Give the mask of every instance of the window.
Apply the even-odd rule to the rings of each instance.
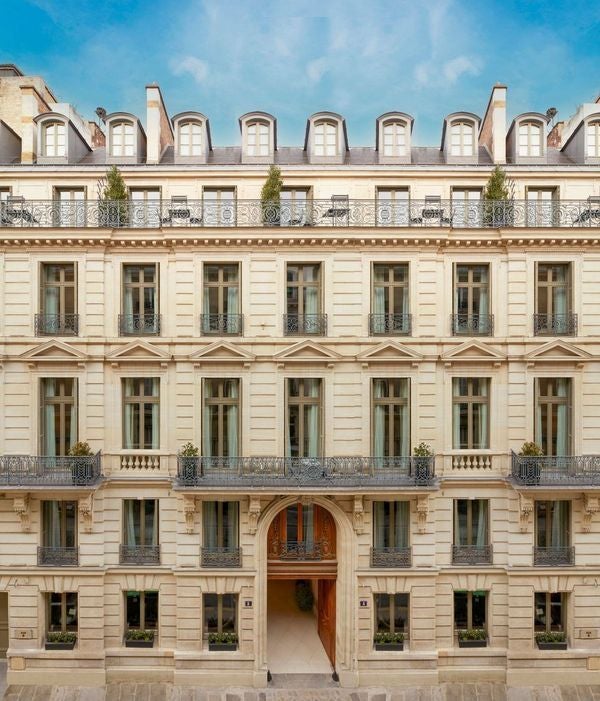
[[[535,501],[536,528],[534,556],[534,564],[546,566],[573,564],[573,554],[570,541],[571,503],[566,500],[557,500],[553,501]]]
[[[469,122],[453,122],[450,128],[450,154],[453,156],[465,157],[472,156],[474,152],[474,131],[473,124]]]
[[[453,378],[453,449],[487,449],[489,445],[489,378]]]
[[[309,190],[300,188],[283,188],[280,194],[280,226],[303,226],[311,224],[308,198],[309,196]]]
[[[236,222],[235,189],[209,189],[205,188],[203,192],[203,200],[204,220],[205,226],[234,226]]]
[[[202,334],[240,334],[242,330],[239,303],[239,264],[204,264],[204,286],[202,328]]]
[[[123,265],[123,310],[120,320],[120,335],[157,335],[160,331],[160,317],[157,312],[158,308],[158,269],[156,264],[146,264],[142,265]]]
[[[86,225],[86,216],[85,189],[71,189],[57,188],[55,191],[55,198],[58,202],[58,209],[54,211],[54,225],[62,227],[81,227]]]
[[[239,393],[239,379],[205,379],[203,385],[203,395],[204,402],[203,413],[202,456],[207,457],[229,458],[239,456],[239,435],[240,431],[239,414],[240,410]]]
[[[571,311],[571,277],[569,264],[537,263],[536,315],[534,322],[534,330],[536,335],[546,334],[551,335],[573,335],[576,330],[576,322]]]
[[[132,189],[129,194],[131,203],[130,210],[130,226],[138,228],[158,227],[161,223],[161,193],[159,189]]]
[[[61,593],[46,593],[46,608],[47,628],[48,632],[77,632],[78,626],[78,594],[75,592],[65,592]]]
[[[406,146],[406,140],[407,126],[405,122],[397,121],[392,122],[386,122],[383,127],[383,155],[386,157],[398,157],[405,156],[407,151]]]
[[[320,457],[321,453],[321,379],[287,379],[287,420],[286,455],[293,458],[300,457]]]
[[[587,124],[586,133],[586,156],[589,158],[600,158],[600,121],[592,121]]]
[[[43,155],[46,157],[62,157],[66,156],[66,127],[64,123],[60,122],[52,122],[43,126]]]
[[[269,127],[267,123],[259,121],[247,124],[247,154],[250,156],[265,156],[269,155],[270,146]]]
[[[374,594],[375,622],[375,633],[381,633],[385,632],[398,633],[403,632],[406,639],[409,629],[409,593],[397,593],[395,594]]]
[[[180,156],[188,157],[193,156],[200,156],[202,153],[202,126],[199,122],[189,121],[180,124],[178,132],[179,140],[179,147],[178,152]]]
[[[373,264],[372,308],[370,328],[371,335],[409,334],[411,330],[411,317],[409,311],[409,264]]]
[[[558,206],[558,190],[555,188],[527,188],[527,207],[526,211],[527,225],[536,227],[557,225],[559,213]]]
[[[302,334],[322,335],[324,331],[324,319],[321,313],[320,264],[288,264],[286,274],[287,278],[286,295],[286,314],[284,326],[285,335]]]
[[[539,632],[566,631],[566,619],[567,597],[566,593],[535,592],[534,597],[534,631]]]
[[[571,380],[567,378],[535,378],[535,441],[542,449],[545,455],[554,456],[560,456],[569,455],[571,450]]]
[[[336,553],[335,525],[331,514],[325,509],[316,505],[297,502],[280,511],[273,520],[269,528],[267,539],[267,559],[272,560],[285,560],[308,561],[335,559]]]
[[[43,378],[41,382],[41,446],[41,454],[45,456],[65,456],[72,445],[77,442],[78,427],[77,410],[77,380],[73,378]]]
[[[409,190],[406,188],[377,188],[377,225],[382,226],[408,226],[410,213],[409,202]]]
[[[373,532],[373,544],[375,549],[404,549],[409,547],[410,515],[410,503],[406,501],[373,501],[373,510],[374,525]]]
[[[78,325],[76,283],[76,268],[74,263],[44,263],[41,267],[41,285],[40,314],[36,321],[37,325],[36,333],[43,335],[78,335]]]
[[[477,628],[482,629],[486,629],[486,622],[487,596],[486,592],[480,591],[454,591],[454,624],[456,630],[461,630]]]
[[[123,388],[123,449],[159,449],[159,419],[160,401],[159,394],[160,382],[159,378],[123,378],[122,382]]]
[[[123,545],[121,549],[121,563],[142,564],[158,562],[160,557],[159,548],[159,512],[158,499],[123,499]]]
[[[125,594],[125,603],[126,629],[154,630],[158,630],[158,615],[159,595],[159,591],[127,591]]]
[[[481,203],[482,193],[481,189],[475,188],[471,189],[461,188],[452,188],[452,225],[455,227],[480,227],[482,222],[482,207]]]
[[[542,146],[542,126],[537,122],[523,122],[518,125],[518,155],[521,157],[538,157],[543,155]]]
[[[111,136],[111,149],[110,154],[114,157],[130,157],[135,155],[134,132],[134,125],[130,122],[117,122],[111,126],[110,132]]]
[[[372,379],[373,430],[373,456],[377,458],[405,456],[410,455],[410,419],[409,396],[409,379]]]
[[[337,153],[337,125],[331,122],[324,121],[314,124],[314,156],[335,156]]]
[[[75,548],[77,545],[77,502],[73,501],[42,501],[42,541],[43,547],[56,549],[61,548]]]
[[[237,549],[239,544],[239,501],[203,501],[202,505],[203,525],[203,547],[213,549]]]
[[[485,264],[468,265],[458,264],[455,269],[453,335],[493,335],[493,318],[489,312],[489,266]]]
[[[452,551],[452,563],[460,565],[471,565],[491,563],[492,557],[491,547],[489,541],[489,499],[454,499],[454,539]]]
[[[223,633],[228,632],[233,633],[237,632],[237,618],[238,598],[238,594],[211,594],[203,594],[203,633],[205,638],[211,633]]]

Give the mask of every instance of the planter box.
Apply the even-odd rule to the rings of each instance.
[[[209,643],[208,646],[209,651],[226,651],[231,652],[236,651],[238,647],[238,643]]]
[[[75,645],[75,641],[71,643],[67,642],[49,642],[45,641],[45,650],[73,650]]]
[[[536,642],[538,649],[543,650],[567,650],[567,641],[561,642]]]
[[[459,648],[482,648],[487,647],[487,639],[482,640],[459,640],[458,642]]]
[[[154,640],[129,640],[125,639],[125,647],[138,648],[152,648],[154,644]]]
[[[404,642],[399,642],[397,643],[375,643],[375,651],[402,651],[404,648]]]

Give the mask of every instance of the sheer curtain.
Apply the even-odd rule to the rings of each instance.
[[[73,401],[70,408],[70,412],[69,433],[66,447],[67,451],[78,439],[78,408],[77,404],[78,394],[78,388],[77,379],[74,379],[72,384],[73,390]]]
[[[486,285],[479,288],[480,295],[479,298],[479,312],[478,312],[480,316],[485,316],[489,314],[488,291],[488,274],[487,269],[483,269],[481,273],[481,281]]]
[[[408,547],[409,517],[409,502],[405,501],[394,502],[396,512],[395,517],[395,527],[394,540],[396,548],[404,548]]]
[[[569,502],[565,501],[553,501],[551,528],[551,543],[552,547],[564,547],[568,546],[568,524]]]
[[[56,287],[46,287],[44,294],[44,313],[47,315],[59,315],[59,289]]]
[[[238,417],[239,413],[237,404],[224,407],[227,414],[227,457],[235,457],[239,456],[238,438],[239,432]],[[228,397],[237,399],[239,395],[238,381],[232,381],[226,383]]]
[[[124,449],[133,449],[134,447],[135,424],[136,416],[135,405],[130,403],[125,403],[124,408]],[[124,381],[124,389],[125,397],[133,396],[134,388],[134,384],[133,379],[127,377]]]
[[[151,445],[152,449],[157,449],[160,447],[159,440],[160,418],[160,406],[159,401],[155,403],[152,403],[151,418],[152,422],[151,431]],[[159,378],[152,378],[152,397],[159,397]]]
[[[452,380],[453,386],[453,396],[452,419],[453,443],[453,449],[460,449],[464,446],[461,445],[461,402],[454,401],[460,396],[460,378],[455,378]]]
[[[303,539],[306,546],[312,545],[314,541],[314,505],[303,505]]]
[[[223,524],[225,539],[223,545],[230,548],[234,548],[238,547],[239,517],[238,502],[225,502],[223,505],[223,517],[225,521],[224,526]]]
[[[386,406],[375,404],[374,409],[374,424],[373,428],[374,432],[373,441],[373,456],[379,458],[386,456],[385,443],[385,432]],[[373,395],[374,399],[379,399],[384,397],[385,393],[385,380],[379,380],[375,379],[373,382]]]
[[[45,501],[44,504],[43,514],[44,518],[44,543],[46,547],[60,547],[61,543],[60,534],[61,536],[59,502],[57,501]]]
[[[158,501],[152,500],[145,503],[146,507],[150,512],[146,528],[146,543],[154,546],[158,545],[159,526],[158,521],[159,514],[158,505]],[[150,540],[148,537],[148,529],[150,529]],[[149,539],[151,543],[147,543]]]
[[[559,267],[555,269],[555,273],[557,280],[561,285],[553,287],[553,310],[555,314],[563,315],[567,313],[567,271],[565,267]]]
[[[487,545],[488,502],[485,500],[477,500],[473,502],[472,507],[474,511],[474,518],[473,529],[475,537],[475,541],[474,544],[480,547]]]
[[[399,441],[400,456],[406,456],[410,455],[409,428],[409,422],[410,412],[408,403],[409,395],[409,380],[403,379],[399,381],[400,389],[400,397],[404,402],[400,407],[400,443]]]
[[[477,436],[474,447],[485,449],[489,448],[488,444],[489,408],[487,402],[482,402],[477,405],[478,409],[477,416],[472,418],[478,420],[475,427],[477,430]],[[481,395],[487,398],[488,396],[488,380],[482,379],[479,383]]]
[[[202,455],[205,457],[212,457],[212,417],[213,407],[205,401],[210,398],[210,383],[205,380],[203,389],[204,397],[204,405],[202,415],[203,420],[202,423]]]
[[[56,406],[46,403],[43,410],[44,422],[44,454],[48,456],[56,456]],[[44,392],[45,398],[56,397],[56,381],[47,378],[44,382]]]
[[[373,313],[376,315],[374,320],[373,329],[374,333],[382,333],[386,331],[385,316],[386,312],[385,297],[386,289],[383,287],[374,286]]]
[[[556,441],[556,455],[561,456],[569,454],[569,418],[568,414],[569,410],[569,406],[566,401],[565,403],[556,405],[557,415],[557,424],[556,428],[557,432]],[[561,378],[556,380],[557,390],[557,395],[560,397],[569,398],[569,378]]]
[[[308,438],[307,443],[307,455],[304,457],[319,457],[319,403],[311,405],[305,405],[305,431]],[[319,398],[320,380],[316,379],[304,379],[306,395],[312,398]]]
[[[238,307],[238,286],[231,286],[227,288],[227,303],[226,312],[228,316],[227,319],[227,332],[238,332],[238,323],[237,319],[234,315],[239,314]]]
[[[386,502],[380,501],[376,501],[374,504],[374,519],[375,523],[374,534],[374,544],[376,548],[382,548],[387,546],[386,531],[386,527],[385,510]]]
[[[138,542],[136,524],[136,514],[135,512],[137,504],[136,500],[128,499],[124,501],[125,513],[125,530],[126,544],[129,546],[137,546],[141,543]]]
[[[456,499],[454,502],[454,544],[457,546],[467,545],[467,504],[465,500]]]
[[[304,294],[305,295],[304,302],[304,311],[305,315],[314,315],[318,314],[318,287],[304,287]]]
[[[217,502],[213,501],[206,501],[202,503],[204,534],[204,538],[203,547],[208,548],[217,548]]]

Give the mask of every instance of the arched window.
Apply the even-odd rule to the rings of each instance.
[[[112,125],[111,130],[111,156],[135,156],[134,141],[134,125],[130,122],[119,122]]]
[[[383,155],[387,157],[396,157],[406,155],[406,123],[399,121],[385,123],[383,127]]]
[[[524,157],[534,157],[542,155],[542,130],[541,125],[537,122],[520,122],[518,129],[518,155]]]
[[[202,149],[202,125],[198,122],[190,121],[179,124],[179,155],[184,156],[197,156],[201,155]]]
[[[469,122],[464,122],[460,121],[452,123],[450,131],[450,154],[453,156],[472,156],[474,147],[473,124]]]
[[[588,122],[586,132],[586,156],[592,158],[600,158],[600,120]]]
[[[314,128],[314,156],[335,156],[337,153],[337,125],[331,122],[323,121],[316,124]]]
[[[269,155],[270,142],[269,135],[269,127],[267,123],[260,121],[255,121],[247,125],[247,154],[250,156],[265,156]]]
[[[60,122],[52,122],[44,126],[43,152],[44,156],[51,157],[60,157],[66,155],[66,128],[64,123]]]

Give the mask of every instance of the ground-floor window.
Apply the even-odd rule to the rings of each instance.
[[[487,593],[482,591],[454,591],[454,625],[456,630],[477,629],[486,629],[487,619],[486,613],[487,607]]]
[[[158,611],[159,593],[156,591],[126,591],[126,626],[127,630],[131,629],[148,630],[158,630]]]
[[[374,594],[375,612],[375,633],[381,633],[388,632],[395,633],[403,632],[405,636],[408,634],[409,593],[398,593],[394,594]]]
[[[46,596],[47,618],[47,630],[50,632],[61,632],[72,631],[76,632],[78,627],[78,596],[76,592],[65,592],[61,593],[48,593]]]
[[[238,598],[238,594],[203,594],[203,626],[204,636],[207,637],[209,633],[237,633],[237,618]]]
[[[566,593],[535,592],[534,613],[534,628],[535,632],[540,632],[565,631],[566,615]]]

